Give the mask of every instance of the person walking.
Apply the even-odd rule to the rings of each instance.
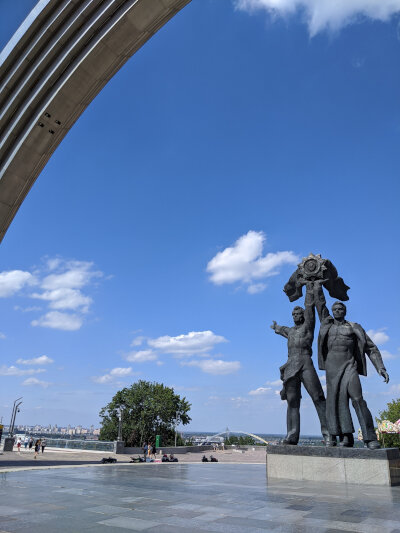
[[[43,455],[44,452],[44,448],[45,450],[46,444],[47,444],[46,439],[43,439],[41,442],[41,449]]]
[[[32,435],[29,439],[28,447],[29,451],[31,451],[33,446],[34,441]]]
[[[143,446],[144,460],[145,461],[146,461],[148,453],[148,449],[149,447],[146,441]]]
[[[24,447],[26,451],[27,449],[27,445],[28,447],[29,440],[28,436],[25,436],[24,441]]]
[[[21,438],[18,438],[17,443],[17,448],[19,455],[21,452],[21,447],[22,441],[21,443]]]
[[[151,454],[154,459],[156,459],[156,451],[157,453],[155,442],[153,445],[152,443],[151,450]]]
[[[40,439],[37,439],[35,443],[35,446],[34,451],[35,449],[34,459],[37,459],[37,456],[40,450],[40,446],[41,442]]]

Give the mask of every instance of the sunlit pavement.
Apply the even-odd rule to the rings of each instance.
[[[35,460],[33,451],[22,449],[20,453],[16,451],[10,452],[4,452],[0,457],[0,471],[11,470],[25,468],[33,468],[94,465],[99,463],[103,457],[113,457],[120,463],[129,463],[131,459],[130,455],[120,454],[115,454],[111,452],[97,451],[73,450],[62,450],[55,448],[46,448],[43,454],[40,452]],[[237,451],[229,450],[213,452],[204,452],[208,459],[212,454],[219,462],[228,463],[244,463],[265,464],[266,455],[265,448],[250,448],[245,451]],[[199,463],[204,453],[189,453],[187,454],[175,454],[179,462],[188,463]],[[160,459],[160,454],[156,457]],[[137,457],[136,453],[133,457]]]
[[[71,532],[92,531],[100,532],[143,531],[164,533],[203,532],[221,532],[238,533],[271,531],[276,532],[344,533],[349,532],[400,533],[400,488],[344,486],[310,482],[276,482],[267,484],[265,465],[209,463],[189,464],[156,464],[108,465],[89,468],[70,468],[0,473],[0,528],[2,532]]]

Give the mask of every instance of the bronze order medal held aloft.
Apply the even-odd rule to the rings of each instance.
[[[338,276],[337,270],[331,261],[322,258],[320,254],[315,255],[310,252],[309,256],[305,257],[284,287],[284,291],[291,302],[296,300],[303,296],[302,288],[306,281],[324,280],[322,284],[328,291],[331,297],[344,301],[350,300],[346,292],[351,288],[345,284],[342,278]]]

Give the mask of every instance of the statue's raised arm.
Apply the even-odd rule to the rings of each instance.
[[[318,280],[314,282],[314,300],[316,308],[318,313],[319,319],[321,323],[330,316],[330,314],[326,304],[326,301],[322,286],[325,280]]]
[[[315,322],[315,308],[314,285],[315,281],[308,281],[306,284],[305,308],[304,313],[304,324],[308,331],[310,331],[314,336]]]

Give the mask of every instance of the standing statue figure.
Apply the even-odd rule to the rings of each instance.
[[[281,393],[282,400],[287,400],[287,435],[282,443],[295,445],[299,442],[300,428],[300,416],[301,384],[302,382],[314,403],[321,425],[321,431],[325,441],[329,445],[330,437],[326,421],[326,405],[324,393],[312,361],[312,345],[314,337],[315,321],[314,296],[314,282],[320,286],[320,282],[308,281],[306,285],[305,310],[298,306],[294,308],[292,314],[294,322],[294,327],[279,326],[274,320],[271,328],[277,333],[288,339],[288,362],[280,368],[281,378],[283,385]]]
[[[382,360],[379,350],[359,324],[351,322],[345,320],[346,312],[346,307],[343,303],[338,301],[333,304],[332,309],[333,318],[329,313],[321,284],[314,284],[315,301],[321,323],[318,341],[318,357],[319,369],[326,370],[327,393],[326,414],[329,432],[334,446],[336,442],[336,437],[339,436],[341,446],[352,447],[354,443],[354,429],[349,407],[350,397],[361,427],[364,441],[368,448],[373,449],[381,448],[374,430],[373,418],[362,395],[362,390],[359,375],[367,376],[366,353],[379,374],[384,377],[384,381],[388,383],[389,377]]]

